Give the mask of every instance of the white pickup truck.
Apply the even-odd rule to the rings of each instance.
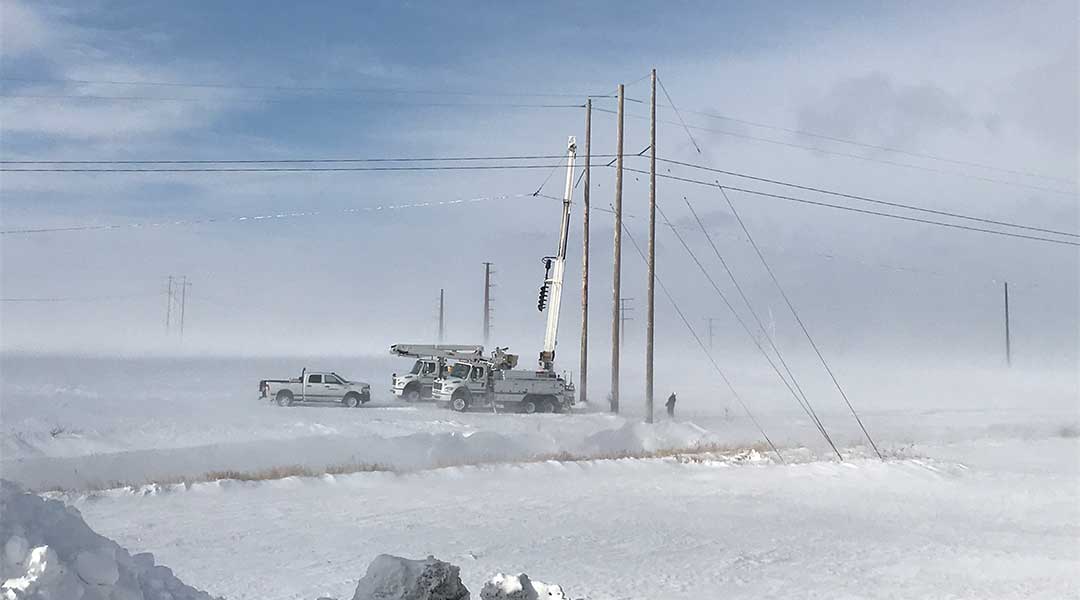
[[[299,378],[261,380],[259,384],[260,398],[269,398],[280,406],[289,406],[295,403],[337,403],[350,408],[357,407],[370,401],[370,386],[367,382],[351,381],[333,372],[308,372],[305,368]]]

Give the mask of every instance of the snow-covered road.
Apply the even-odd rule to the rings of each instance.
[[[1028,454],[1044,468],[1021,473],[931,459],[865,460],[780,465],[764,460],[733,465],[631,460],[454,468],[404,475],[377,473],[256,483],[220,482],[143,494],[118,490],[72,499],[92,526],[130,548],[151,551],[189,583],[233,599],[312,599],[322,594],[347,598],[369,560],[383,551],[417,558],[432,554],[461,566],[464,582],[475,590],[492,573],[524,571],[589,599],[814,598],[1066,598],[1080,591],[1080,498],[1075,477],[1077,439],[1011,443],[1008,454]]]

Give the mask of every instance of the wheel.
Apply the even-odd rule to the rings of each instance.
[[[548,399],[541,402],[539,408],[539,412],[546,413],[554,413],[556,410],[556,403],[552,400]]]
[[[284,407],[291,406],[293,402],[293,396],[291,392],[283,390],[276,395],[276,401],[278,405]]]
[[[360,395],[353,393],[349,393],[344,397],[342,402],[346,407],[351,408],[357,408],[360,404]]]
[[[415,387],[404,390],[402,395],[402,399],[407,402],[416,402],[420,400],[420,392]]]
[[[522,402],[521,407],[522,411],[526,414],[533,414],[537,412],[539,408],[537,401],[531,398],[527,398]]]
[[[463,412],[467,410],[469,405],[468,400],[464,394],[460,394],[453,397],[451,407],[454,411]]]

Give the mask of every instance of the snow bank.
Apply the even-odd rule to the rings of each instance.
[[[132,555],[113,541],[92,531],[77,511],[56,500],[47,500],[25,492],[9,481],[0,480],[0,538],[3,544],[0,568],[0,599],[9,600],[211,600],[210,595],[185,585],[166,567],[154,564],[154,557],[148,553]]]
[[[510,575],[499,573],[486,583],[482,589],[480,595],[481,600],[567,600],[567,597],[560,586],[531,580],[526,574]]]
[[[650,424],[630,421],[617,428],[599,431],[587,437],[578,448],[579,452],[585,455],[598,455],[645,452],[673,449],[688,449],[720,441],[716,435],[692,423],[666,421]]]
[[[461,582],[459,567],[436,559],[432,555],[423,560],[413,560],[384,554],[376,557],[369,566],[364,577],[359,581],[352,600],[468,600],[471,594]]]

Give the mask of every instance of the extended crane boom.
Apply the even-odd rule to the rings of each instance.
[[[547,294],[550,293],[550,303],[543,347],[539,359],[541,370],[553,371],[563,283],[565,271],[565,263],[569,232],[571,200],[573,185],[574,166],[576,155],[576,137],[570,136],[568,141],[567,160],[567,170],[562,212],[559,247],[556,256],[545,258],[546,271],[544,286],[542,287],[539,308],[543,311]]]

